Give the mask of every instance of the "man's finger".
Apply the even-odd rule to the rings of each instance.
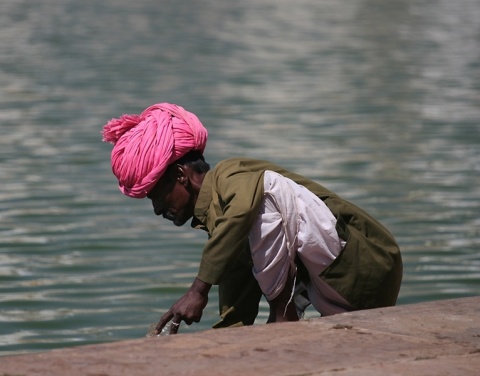
[[[157,325],[155,329],[155,334],[159,334],[168,322],[172,319],[174,315],[169,311],[163,315]]]
[[[168,333],[172,335],[177,334],[178,331],[180,326],[180,322],[176,322],[175,318],[174,318],[171,323],[170,328],[170,332]]]
[[[178,331],[180,326],[180,323],[182,320],[181,316],[175,315],[172,320],[171,324],[170,325],[170,329],[169,334],[174,335],[172,334],[177,334]]]

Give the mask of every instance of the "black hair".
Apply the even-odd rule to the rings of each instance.
[[[169,167],[176,165],[187,165],[192,168],[194,172],[199,173],[205,173],[210,170],[210,166],[205,160],[203,155],[200,151],[196,150],[192,150],[182,157],[170,165]]]

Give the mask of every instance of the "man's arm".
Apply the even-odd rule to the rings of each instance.
[[[226,271],[240,254],[245,252],[248,241],[249,231],[256,217],[263,195],[263,171],[250,172],[237,165],[229,163],[220,163],[209,177],[212,181],[212,199],[211,208],[215,208],[215,213],[211,210],[208,218],[201,219],[208,228],[210,236],[204,247],[197,277],[216,286],[223,278]]]

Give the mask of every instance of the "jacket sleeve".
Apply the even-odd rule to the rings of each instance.
[[[215,169],[212,186],[213,194],[213,203],[215,214],[211,216],[215,220],[208,225],[210,233],[210,237],[204,247],[198,275],[199,280],[212,284],[219,284],[223,277],[227,273],[230,266],[237,262],[247,262],[251,259],[248,240],[249,233],[258,211],[263,196],[263,171],[251,172],[243,170],[236,165],[226,164]]]

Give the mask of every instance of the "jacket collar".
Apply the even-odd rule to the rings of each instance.
[[[212,178],[212,174],[209,170],[205,175],[197,199],[194,210],[194,216],[190,225],[194,228],[207,230],[206,225],[207,214],[213,198],[212,193],[212,184],[213,186]]]

